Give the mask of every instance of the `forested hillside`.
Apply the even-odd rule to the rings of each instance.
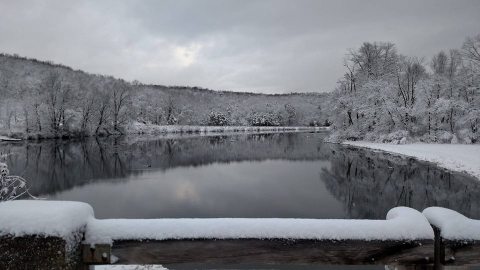
[[[372,43],[366,42],[358,50],[352,50],[347,54],[344,65],[346,72],[332,96],[332,107],[334,132],[330,139],[336,141],[347,139],[354,140],[365,140],[401,143],[418,140],[426,142],[467,143],[479,143],[480,137],[480,35],[466,38],[461,48],[438,52],[432,59],[427,59],[402,55],[397,52],[394,44],[380,42]]]
[[[86,73],[64,66],[16,56],[1,54],[0,61],[0,134],[18,137],[59,137],[121,134],[125,132],[125,127],[135,122],[156,125],[243,125],[268,126],[323,125],[327,120],[323,105],[327,101],[326,94],[300,93],[272,95],[221,91],[187,87],[144,85],[139,82],[129,82],[111,77]]]

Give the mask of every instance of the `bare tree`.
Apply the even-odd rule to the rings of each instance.
[[[130,87],[127,83],[122,81],[118,83],[118,81],[113,84],[112,93],[111,92],[113,107],[112,105],[113,127],[114,131],[122,133],[120,129],[120,126],[127,122],[127,116],[126,107],[129,100],[131,91]]]
[[[70,99],[71,88],[63,82],[60,73],[55,71],[49,73],[45,79],[44,79],[42,87],[46,94],[46,103],[49,113],[49,119],[51,131],[56,135],[60,133],[65,127],[66,117],[65,112],[67,103]]]
[[[473,37],[467,37],[462,47],[462,53],[464,57],[472,62],[479,67],[480,67],[480,34],[477,35]]]

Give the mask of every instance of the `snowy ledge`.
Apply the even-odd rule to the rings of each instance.
[[[80,202],[62,201],[28,200],[18,200],[14,201],[0,202],[0,236],[11,236],[15,237],[37,235],[46,237],[51,236],[63,238],[68,242],[77,233],[83,231],[89,219],[93,218],[93,210],[91,206],[85,203]]]
[[[347,141],[342,143],[343,144],[358,147],[373,149],[415,158],[419,160],[431,162],[436,164],[439,166],[453,171],[464,172],[473,176],[480,180],[480,145],[447,144],[432,144],[420,143],[396,145],[397,144],[375,143],[360,141]]]
[[[164,240],[187,239],[300,239],[323,240],[362,240],[366,241],[377,240],[425,240],[434,238],[433,230],[424,215],[416,210],[405,207],[395,207],[388,212],[386,220],[306,219],[259,218],[255,219],[241,218],[183,219],[107,219],[103,220],[95,219],[92,207],[86,203],[61,201],[25,200],[0,202],[0,236],[14,237],[38,235],[43,236],[52,236],[64,238],[67,242],[80,233],[85,232],[85,244],[110,244],[117,240]]]
[[[224,218],[202,219],[113,219],[99,220],[93,219],[88,223],[85,238],[87,244],[111,244],[114,240],[168,240],[191,239],[300,239],[323,240],[363,240],[367,241],[378,240],[417,240],[434,239],[434,234],[432,228],[424,216],[419,212],[413,209],[405,207],[398,207],[390,210],[387,215],[387,220],[352,220],[330,219],[282,219],[272,218],[264,219]]]
[[[442,238],[449,240],[459,240],[463,241],[468,240],[480,240],[480,220],[476,220],[468,218],[461,214],[455,211],[446,208],[438,207],[429,207],[424,210],[423,213],[430,223],[440,229]]]

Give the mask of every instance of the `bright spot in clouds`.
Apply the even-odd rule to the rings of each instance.
[[[175,47],[174,52],[174,56],[176,61],[179,65],[183,67],[187,67],[191,65],[195,62],[197,55],[201,48],[202,47],[198,44],[194,44],[188,47],[180,46]]]

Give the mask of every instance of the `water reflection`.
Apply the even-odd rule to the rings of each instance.
[[[162,217],[288,217],[311,218],[384,218],[387,210],[401,204],[422,210],[426,206],[439,205],[454,209],[474,218],[480,217],[480,181],[458,174],[452,174],[429,164],[369,151],[322,143],[325,133],[245,134],[228,136],[151,138],[147,137],[123,138],[102,138],[74,141],[53,141],[10,143],[0,143],[0,154],[10,167],[13,173],[25,176],[31,182],[31,193],[53,199],[85,201],[93,205],[97,217],[155,218]]]
[[[401,205],[421,210],[430,206],[440,206],[454,209],[470,217],[480,218],[480,181],[468,176],[443,170],[429,163],[416,161],[410,158],[401,158],[384,153],[350,147],[332,147],[330,158],[332,166],[330,170],[322,170],[321,176],[329,191],[342,202],[349,216],[353,218],[379,218],[385,215],[391,207]]]

